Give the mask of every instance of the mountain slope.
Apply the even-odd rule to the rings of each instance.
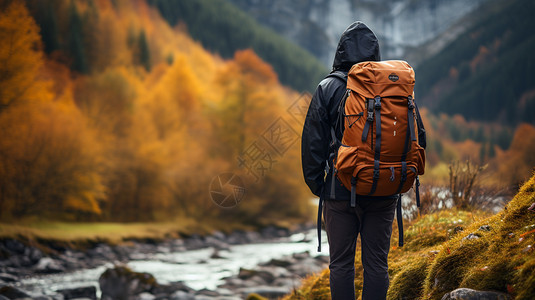
[[[185,0],[181,1],[165,0],[150,0],[149,3],[157,7],[165,19],[172,25],[183,23],[192,37],[202,43],[205,48],[218,53],[225,58],[232,57],[237,50],[251,48],[264,60],[271,64],[277,73],[281,82],[299,91],[308,90],[312,92],[322,77],[326,75],[327,69],[311,54],[268,29],[260,25],[245,13],[224,0]]]
[[[477,15],[475,25],[439,53],[419,65],[416,71],[418,83],[416,89],[417,94],[423,105],[430,107],[434,113],[462,114],[466,119],[491,122],[496,121],[514,126],[522,122],[535,123],[535,75],[535,59],[532,54],[535,50],[535,36],[531,26],[535,3],[528,0],[516,0],[512,1],[496,0],[487,3],[481,10],[484,14]]]
[[[348,25],[357,20],[362,21],[368,25],[378,36],[381,48],[381,54],[384,59],[395,59],[404,58],[414,65],[426,57],[430,51],[436,52],[445,42],[453,39],[466,28],[466,23],[470,23],[470,19],[464,21],[462,26],[458,26],[455,31],[449,29],[487,0],[450,0],[446,1],[426,0],[310,0],[293,1],[279,0],[225,0],[234,4],[252,16],[260,23],[271,28],[277,32],[300,45],[315,55],[329,68],[332,64],[335,50],[341,34]],[[414,51],[414,49],[423,50],[421,45],[448,31],[447,36],[442,36],[440,43],[433,44],[433,48],[428,48],[423,51]]]

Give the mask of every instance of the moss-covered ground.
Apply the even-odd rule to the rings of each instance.
[[[454,210],[445,210],[419,217],[409,225],[405,233],[405,247],[397,247],[397,231],[393,233],[391,250],[389,256],[389,271],[391,280],[387,299],[441,299],[444,294],[461,287],[489,291],[495,291],[509,294],[513,299],[535,299],[535,222],[535,175],[529,181],[525,183],[516,196],[498,214],[490,216],[485,213],[477,211],[470,212]],[[286,296],[284,300],[303,299],[330,299],[329,280],[329,272],[327,268],[322,272],[306,278],[302,286]],[[362,290],[362,268],[360,264],[360,252],[357,250],[355,263],[356,269],[355,288],[359,296]]]

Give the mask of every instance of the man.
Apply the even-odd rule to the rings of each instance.
[[[338,117],[338,107],[346,89],[345,81],[334,76],[329,76],[320,82],[310,104],[302,133],[302,164],[305,180],[313,194],[325,200],[324,217],[330,252],[330,283],[332,300],[355,299],[354,276],[354,261],[357,237],[360,232],[364,283],[362,299],[380,300],[385,299],[389,284],[387,258],[389,250],[392,227],[398,196],[379,197],[357,196],[356,208],[350,206],[350,191],[345,188],[338,179],[332,176],[333,170],[331,152],[331,128],[335,128]],[[333,71],[340,71],[346,74],[353,64],[365,61],[379,61],[380,57],[378,41],[374,33],[363,23],[355,22],[349,26],[341,36],[336,52],[333,65]],[[336,129],[337,140],[342,140],[341,132]],[[335,185],[331,194],[332,183]],[[334,193],[334,199],[330,198]]]

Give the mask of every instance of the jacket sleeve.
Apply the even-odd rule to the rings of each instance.
[[[324,183],[326,161],[329,155],[330,133],[330,125],[327,107],[328,99],[325,95],[325,91],[320,82],[311,100],[303,128],[301,149],[302,167],[305,181],[313,194],[320,197]]]

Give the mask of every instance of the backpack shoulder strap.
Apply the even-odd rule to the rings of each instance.
[[[417,117],[418,137],[418,141],[420,146],[425,149],[426,147],[426,131],[424,127],[423,121],[422,121],[420,113],[417,105],[414,102]]]
[[[348,75],[345,73],[341,71],[334,71],[325,77],[327,78],[332,77],[337,78],[344,82],[345,85],[347,83],[347,79]]]

